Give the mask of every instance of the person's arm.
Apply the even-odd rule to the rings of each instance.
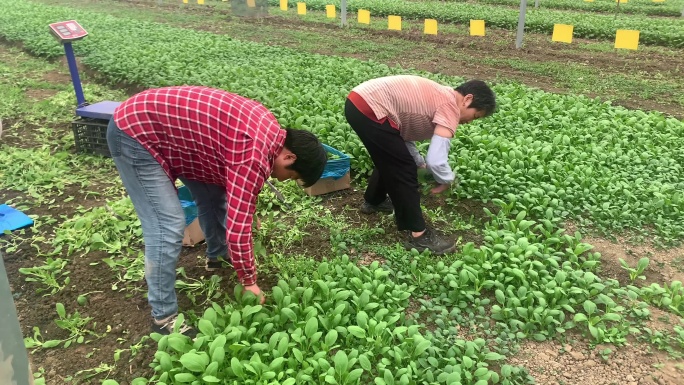
[[[432,172],[435,180],[440,184],[431,190],[431,194],[438,194],[447,190],[456,177],[452,171],[448,163],[448,154],[450,147],[450,139],[454,136],[455,130],[458,127],[460,119],[460,111],[455,103],[448,101],[438,107],[433,118],[435,129],[426,160],[428,169]]]
[[[425,167],[426,163],[425,160],[418,150],[416,145],[415,142],[410,141],[406,141],[405,143],[407,148],[409,152],[413,158],[416,164],[419,168]]]
[[[262,294],[257,284],[257,278],[252,239],[252,227],[253,217],[256,207],[257,197],[265,179],[259,171],[259,166],[250,163],[240,166],[233,172],[226,176],[231,182],[227,184],[226,191],[227,202],[226,211],[226,242],[232,263],[240,282],[244,285],[246,290],[251,291],[256,295]]]
[[[447,185],[453,182],[455,178],[455,175],[448,162],[448,156],[451,144],[451,138],[454,132],[445,127],[438,125],[431,140],[426,159],[427,168],[433,175],[435,180],[440,184]]]

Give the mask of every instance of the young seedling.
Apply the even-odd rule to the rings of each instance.
[[[220,297],[221,293],[222,293],[220,284],[221,280],[221,277],[217,275],[212,275],[208,280],[201,276],[200,279],[189,278],[186,273],[184,268],[181,267],[176,270],[183,279],[176,280],[175,287],[189,298],[193,304],[206,304]],[[204,298],[201,302],[197,303],[197,298]]]
[[[67,314],[64,306],[61,302],[56,304],[56,309],[59,319],[54,321],[58,327],[69,332],[69,336],[65,339],[63,347],[66,348],[70,346],[74,341],[79,344],[88,342],[85,337],[89,336],[102,337],[93,331],[86,328],[92,319],[92,317],[82,317],[78,311],[75,311],[71,314]],[[96,327],[96,323],[92,325]]]
[[[603,361],[606,362],[608,361],[612,353],[612,351],[610,348],[606,348],[601,350],[600,349],[599,353]]]
[[[613,328],[607,328],[606,321],[617,322],[623,320],[622,316],[618,313],[618,309],[614,309],[616,312],[607,312],[601,315],[597,307],[596,303],[588,300],[583,303],[583,308],[586,313],[576,313],[573,319],[576,324],[586,323],[593,338],[595,343],[612,342],[618,331]]]
[[[636,268],[630,267],[624,259],[620,258],[619,260],[622,268],[628,271],[631,282],[633,282],[637,279],[645,280],[643,273],[649,264],[649,259],[645,257],[639,260],[637,264]]]
[[[148,346],[144,343],[151,337],[147,336],[143,336],[137,343],[133,344],[127,349],[116,349],[114,355],[114,361],[117,362],[121,359],[121,353],[128,351],[130,354],[129,362],[144,348]],[[122,343],[127,342],[127,339],[122,338],[118,338],[116,342]]]
[[[115,365],[112,365],[104,363],[100,363],[100,365],[94,368],[81,370],[75,373],[73,377],[82,379],[86,380],[103,373],[107,373],[105,377],[108,377],[113,370],[115,369]],[[105,381],[111,381],[110,379]]]
[[[45,264],[29,268],[20,268],[19,272],[28,276],[26,279],[27,282],[37,282],[45,286],[45,288],[38,288],[36,292],[48,292],[44,295],[49,295],[57,293],[63,290],[70,283],[70,278],[68,277],[69,271],[64,269],[68,261],[60,258],[53,259],[51,258],[47,258]]]
[[[117,281],[110,287],[115,291],[121,291],[127,289],[131,289],[131,284],[142,280],[144,276],[144,254],[141,252],[134,256],[136,257],[126,256],[121,256],[102,259],[116,274]],[[127,285],[124,287],[118,287],[123,284]]]
[[[69,332],[69,336],[64,339],[43,341],[43,337],[38,327],[33,327],[33,337],[28,337],[24,338],[24,345],[28,349],[35,349],[30,353],[33,353],[40,349],[47,349],[56,347],[63,343],[63,347],[67,348],[75,341],[80,344],[86,342],[86,336],[103,337],[93,331],[86,329],[86,325],[93,319],[90,317],[82,318],[77,311],[72,314],[67,315],[63,303],[57,303],[56,308],[59,319],[55,320],[55,324],[60,328]],[[109,326],[106,331],[109,332]]]
[[[102,291],[94,291],[79,295],[77,298],[77,303],[81,306],[85,306],[88,302],[87,296],[91,294],[98,293],[102,293]]]

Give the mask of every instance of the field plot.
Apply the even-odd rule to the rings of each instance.
[[[612,42],[576,38],[573,44],[552,43],[549,35],[526,33],[523,50],[514,50],[515,32],[499,29],[488,29],[486,37],[470,37],[464,24],[440,24],[438,36],[423,35],[423,20],[406,20],[402,31],[387,31],[387,19],[371,17],[371,25],[360,25],[352,19],[350,28],[340,30],[338,20],[326,19],[325,13],[308,10],[307,15],[299,16],[292,8],[286,12],[271,8],[271,18],[235,18],[225,3],[211,3],[216,5],[167,4],[158,5],[147,1],[104,1],[79,3],[82,9],[100,10],[104,5],[108,14],[145,21],[154,21],[181,27],[216,33],[269,45],[282,46],[306,52],[373,60],[390,65],[467,78],[479,78],[500,82],[517,82],[556,93],[570,93],[598,97],[629,108],[662,111],[679,118],[684,117],[684,78],[680,69],[684,66],[684,57],[681,49],[664,47],[642,46],[636,51],[614,50]],[[63,0],[50,0],[51,4],[69,4]]]
[[[654,18],[641,15],[615,15],[547,9],[530,9],[527,15],[525,27],[528,31],[550,33],[556,23],[574,25],[576,37],[590,38],[613,39],[617,29],[641,30],[641,41],[647,44],[684,48],[684,18],[657,18],[658,22],[652,22]],[[419,2],[403,0],[364,0],[352,3],[348,6],[350,10],[367,9],[375,16],[397,15],[408,18],[432,18],[441,22],[466,23],[473,19],[484,19],[488,25],[500,28],[513,30],[517,28],[518,9],[475,3],[460,3],[456,6],[448,6],[438,1]],[[307,0],[307,7],[324,10],[327,4],[339,5],[339,1],[317,0]],[[277,5],[280,0],[270,0],[272,5]]]
[[[38,381],[49,384],[103,383],[108,384],[480,384],[679,384],[684,373],[684,247],[684,125],[682,121],[682,50],[676,29],[660,43],[627,53],[614,51],[606,42],[586,40],[548,54],[549,36],[529,34],[527,49],[512,53],[510,33],[499,29],[489,42],[463,36],[463,25],[446,25],[438,38],[423,37],[409,22],[408,31],[388,32],[382,27],[353,27],[340,31],[319,12],[302,17],[273,9],[266,19],[237,19],[225,4],[209,2],[206,6],[162,2],[72,1],[15,2],[0,0],[0,107],[4,130],[0,145],[0,202],[15,205],[35,218],[36,226],[0,238],[13,293]],[[75,45],[88,100],[121,100],[143,88],[179,84],[201,84],[225,89],[263,102],[284,126],[309,129],[326,143],[353,155],[354,189],[317,198],[308,197],[295,183],[279,183],[290,207],[286,209],[267,188],[261,194],[257,211],[262,223],[256,234],[260,279],[269,295],[263,307],[233,288],[237,279],[232,271],[211,276],[203,270],[204,245],[183,250],[176,285],[183,314],[201,333],[194,342],[180,335],[150,336],[140,225],[110,159],[75,154],[70,124],[74,99],[61,47],[46,33],[48,22],[77,19],[91,34]],[[493,81],[500,107],[495,115],[459,129],[449,161],[462,178],[461,186],[438,198],[424,194],[425,214],[438,229],[459,239],[458,251],[443,257],[404,251],[391,216],[365,216],[357,212],[371,160],[341,114],[348,90],[371,77],[414,72],[447,84],[458,84],[463,77],[480,76]],[[373,7],[403,7],[404,1],[377,1]],[[593,81],[562,81],[564,71]],[[583,66],[581,57],[595,65]]]
[[[640,14],[654,16],[661,16],[680,17],[683,4],[681,0],[657,2],[650,0],[635,0],[624,2],[611,1],[607,0],[601,1],[587,1],[585,0],[580,2],[571,0],[539,0],[528,4],[531,8],[535,4],[542,8],[553,9],[578,10],[587,12],[606,13],[617,13]],[[504,5],[515,8],[519,7],[520,2],[513,0],[480,0],[473,3]],[[469,2],[465,0],[452,0],[454,3]]]

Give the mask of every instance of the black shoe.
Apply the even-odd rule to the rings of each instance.
[[[386,200],[381,203],[377,205],[372,205],[365,201],[361,206],[360,211],[365,214],[372,214],[377,212],[381,212],[389,214],[393,213],[394,209],[391,201],[388,197]]]
[[[153,318],[152,321],[151,328],[153,333],[158,333],[164,335],[170,334],[174,332],[174,327],[176,323],[178,318],[178,314],[174,314],[163,319],[159,320]],[[193,339],[197,336],[197,332],[194,328],[187,325],[183,322],[179,327],[178,332]]]
[[[207,257],[205,261],[205,270],[209,272],[213,272],[227,266],[231,266],[231,263],[222,258],[220,258],[212,259]]]
[[[439,235],[432,229],[428,227],[422,235],[418,237],[414,237],[411,235],[411,231],[408,231],[408,239],[404,247],[409,250],[414,248],[420,252],[425,250],[429,250],[436,255],[440,255],[451,252],[455,249],[456,243]]]

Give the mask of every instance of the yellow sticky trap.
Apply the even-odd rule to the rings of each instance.
[[[552,41],[557,42],[571,43],[573,36],[573,25],[561,24],[554,24],[554,28],[552,36]]]
[[[637,50],[638,46],[639,38],[640,31],[636,30],[617,30],[616,35],[615,44],[615,48],[629,49],[633,50]]]
[[[280,10],[285,11],[289,10],[288,9],[288,0],[280,0]]]
[[[473,36],[485,36],[485,21],[483,20],[472,20],[471,18],[470,23],[470,35]]]
[[[401,30],[401,16],[395,16],[392,15],[388,16],[388,30]]]
[[[661,3],[665,2],[665,0],[653,0],[654,3]]]
[[[628,0],[615,0],[616,3],[628,3]]]
[[[370,24],[370,11],[368,10],[364,10],[360,9],[359,11],[358,9],[358,23],[363,24]]]
[[[255,0],[247,0],[247,6],[250,8],[254,8],[256,7]]]
[[[184,5],[185,4],[188,4],[188,0],[183,0]]]
[[[326,12],[327,18],[336,18],[336,10],[335,5],[326,5]]]
[[[297,5],[297,11],[298,15],[306,15],[306,3],[302,2],[298,2]]]
[[[586,2],[594,2],[594,0],[583,0]]]
[[[433,19],[425,19],[424,34],[437,35],[438,25],[437,20]]]
[[[203,5],[204,4],[204,0],[197,0],[197,2],[199,5]]]

